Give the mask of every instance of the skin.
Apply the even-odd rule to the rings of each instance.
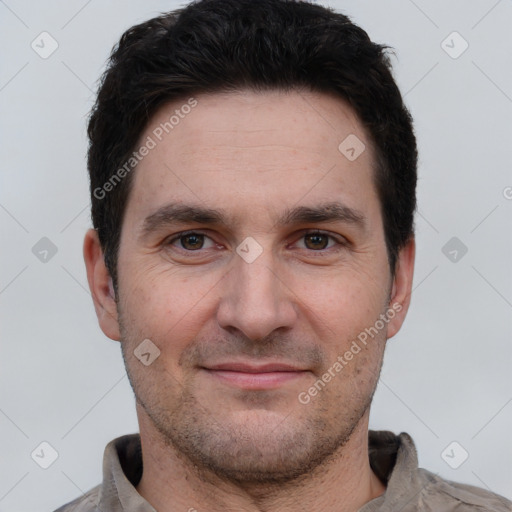
[[[339,98],[314,92],[239,92],[197,95],[198,104],[138,165],[123,221],[118,262],[119,277],[116,301],[95,230],[87,231],[83,252],[100,327],[109,338],[121,341],[124,359],[135,395],[142,444],[144,471],[136,490],[160,512],[187,510],[295,511],[300,510],[355,511],[386,490],[369,466],[367,437],[370,405],[378,380],[386,341],[398,332],[408,311],[416,249],[413,238],[400,252],[394,279],[388,265],[380,207],[372,177],[373,153],[371,143],[352,109]],[[203,368],[234,360],[255,363],[284,361],[303,371],[270,389],[245,388]],[[220,209],[227,215],[225,224],[184,223],[164,225],[143,235],[144,219],[171,202]],[[277,224],[277,219],[285,209],[300,206],[314,207],[325,202],[340,202],[364,214],[365,229],[344,221]],[[299,393],[306,391],[348,350],[358,334],[374,324],[395,303],[402,308],[306,405],[298,400]],[[349,161],[337,147],[351,133],[366,144],[366,149],[355,161]],[[146,367],[134,356],[134,349],[147,338],[161,351],[159,357]],[[140,138],[141,142],[187,100],[167,104],[158,111]],[[244,238],[253,237],[263,252],[250,264],[235,251]],[[197,230],[195,238],[175,238],[184,230]],[[321,230],[324,236],[305,236],[312,230]]]

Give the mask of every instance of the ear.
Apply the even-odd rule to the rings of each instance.
[[[394,336],[400,329],[405,319],[409,307],[412,290],[415,258],[415,240],[414,237],[400,250],[398,257],[395,275],[393,283],[389,307],[395,311],[395,316],[389,321],[388,326],[387,335],[388,339]]]
[[[98,236],[97,231],[93,229],[89,229],[85,235],[83,249],[83,254],[86,267],[89,286],[93,300],[96,313],[100,327],[106,336],[116,341],[120,341],[120,332],[118,320],[116,300],[111,278],[104,262],[104,257]]]

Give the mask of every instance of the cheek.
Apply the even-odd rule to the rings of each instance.
[[[383,292],[384,287],[379,288],[376,284],[362,281],[355,276],[352,281],[345,279],[331,280],[326,291],[314,293],[309,296],[308,308],[304,309],[318,337],[326,353],[327,372],[337,362],[338,356],[342,358],[342,369],[333,386],[333,392],[340,393],[347,399],[346,391],[357,397],[364,397],[375,386],[380,370],[386,338],[386,329],[374,331],[375,323],[384,310],[383,304],[387,295]]]
[[[349,401],[360,402],[365,400],[374,390],[377,384],[382,364],[384,341],[380,338],[376,337],[365,345],[356,341],[357,347],[351,341],[344,351],[340,354],[343,358],[343,369],[341,373],[341,378],[335,380],[334,386],[337,394],[343,396],[345,400]],[[346,353],[352,354],[349,361]]]
[[[191,306],[194,297],[187,285],[187,279],[181,279],[175,275],[176,271],[171,271],[163,264],[147,266],[133,264],[125,268],[125,279],[123,279],[123,293],[127,307],[132,315],[141,321],[149,323],[151,319],[156,320],[167,319],[166,323],[170,322],[172,318],[179,315],[181,310]]]
[[[215,313],[215,284],[219,279],[204,278],[198,279],[182,276],[176,271],[154,267],[135,272],[126,272],[131,278],[121,291],[123,302],[122,313],[123,325],[128,343],[134,343],[138,340],[148,338],[158,346],[167,364],[176,365],[182,351],[198,336],[200,330]]]
[[[341,333],[357,335],[359,330],[374,324],[384,305],[386,298],[384,282],[379,283],[374,275],[370,276],[354,272],[341,272],[336,276],[331,272],[327,279],[309,279],[298,287],[301,301],[305,306],[304,312],[310,311],[312,316],[322,320],[326,326],[336,333]]]

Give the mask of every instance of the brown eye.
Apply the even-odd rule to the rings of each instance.
[[[311,233],[304,236],[305,244],[308,249],[317,250],[322,250],[326,248],[329,242],[329,236],[324,234],[318,233]]]
[[[168,241],[168,245],[190,252],[194,251],[198,251],[202,249],[207,249],[213,247],[214,243],[209,237],[204,234],[197,232],[190,232],[186,233],[182,233],[175,236],[175,237]],[[210,244],[207,246],[208,242]]]
[[[204,243],[204,235],[196,234],[189,234],[183,236],[179,239],[181,243],[182,248],[189,250],[194,250],[201,249]]]

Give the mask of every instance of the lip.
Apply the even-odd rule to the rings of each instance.
[[[303,369],[295,366],[284,363],[277,363],[258,364],[260,365],[240,362],[226,362],[228,363],[223,363],[206,367],[207,370],[221,371],[219,370],[248,373],[259,373],[282,372],[293,372],[304,371]]]
[[[238,362],[229,362],[201,368],[210,376],[226,384],[248,390],[261,390],[277,388],[304,376],[309,371],[298,367],[283,363],[253,364]]]

